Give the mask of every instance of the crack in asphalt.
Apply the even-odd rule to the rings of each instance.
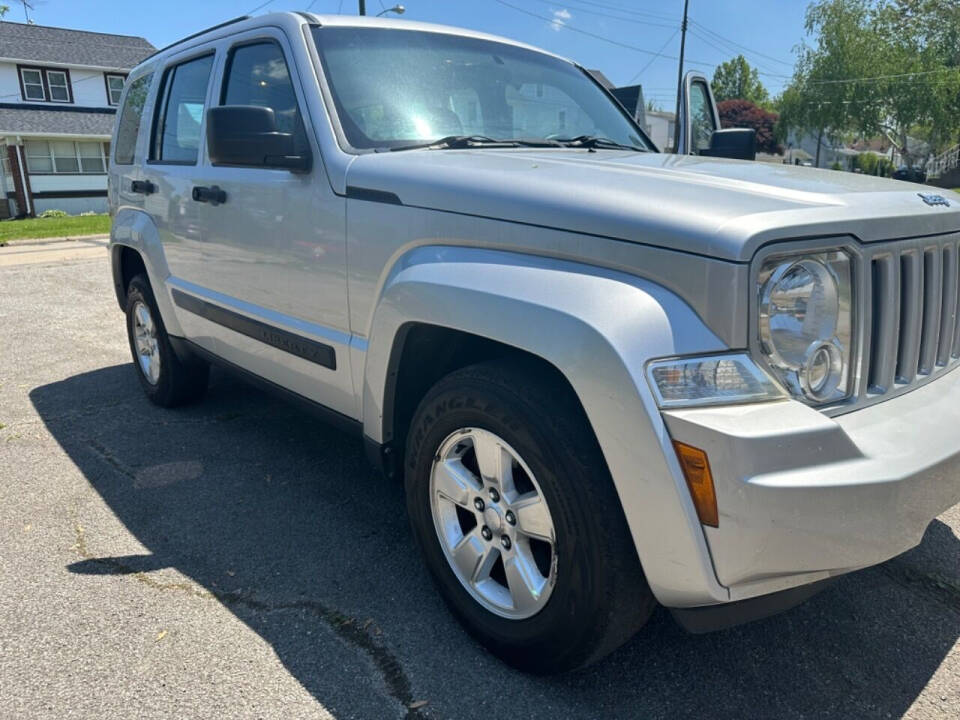
[[[960,613],[960,583],[946,576],[924,572],[917,569],[898,559],[892,559],[878,567],[890,580],[907,589],[922,592],[950,608],[956,612]]]
[[[114,570],[116,574],[130,575],[137,581],[154,590],[180,592],[203,600],[215,600],[228,607],[240,607],[259,613],[296,611],[308,613],[322,622],[343,641],[366,654],[378,670],[390,696],[405,708],[405,720],[419,720],[427,717],[422,710],[423,705],[414,698],[411,682],[398,658],[370,632],[371,621],[361,622],[339,611],[312,600],[301,600],[285,602],[265,602],[240,592],[203,589],[192,583],[164,583],[152,577],[146,572],[134,568],[116,558],[94,556],[87,547],[85,531],[74,512],[74,529],[76,540],[73,548],[83,560]],[[135,479],[135,474],[102,445],[88,438],[88,447],[113,469],[125,477]]]

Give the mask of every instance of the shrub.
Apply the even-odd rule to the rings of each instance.
[[[722,128],[753,128],[756,133],[756,148],[758,152],[764,152],[772,154],[783,154],[783,147],[775,140],[774,129],[779,116],[762,108],[747,100],[734,99],[720,102],[717,106]]]
[[[67,217],[68,213],[65,211],[57,209],[49,209],[40,213],[38,217],[43,218],[56,218]]]

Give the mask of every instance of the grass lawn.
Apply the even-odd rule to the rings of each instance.
[[[110,217],[106,214],[99,215],[73,216],[50,218],[31,218],[19,220],[0,221],[0,246],[11,241],[57,237],[77,237],[87,235],[108,234],[110,229]]]

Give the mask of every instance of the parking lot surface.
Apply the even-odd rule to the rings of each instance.
[[[919,547],[881,566],[847,576],[805,605],[769,620],[709,635],[686,635],[662,609],[633,641],[605,661],[583,672],[551,678],[525,677],[500,663],[467,637],[436,595],[407,527],[401,487],[377,476],[364,460],[359,441],[292,407],[216,371],[205,403],[176,411],[157,409],[144,398],[134,374],[103,248],[96,255],[0,265],[0,715],[36,718],[667,718],[960,717],[960,505],[933,521]]]

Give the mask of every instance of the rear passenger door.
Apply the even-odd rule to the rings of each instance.
[[[150,191],[143,199],[143,208],[150,216],[158,231],[171,277],[167,281],[202,282],[206,260],[204,248],[205,237],[198,209],[191,199],[191,193],[199,162],[202,141],[203,111],[207,103],[216,55],[214,46],[189,49],[172,57],[160,71],[159,85],[155,98],[146,156],[141,180]],[[177,311],[177,317],[187,337],[208,350],[216,353],[216,344],[212,335],[194,318]]]

